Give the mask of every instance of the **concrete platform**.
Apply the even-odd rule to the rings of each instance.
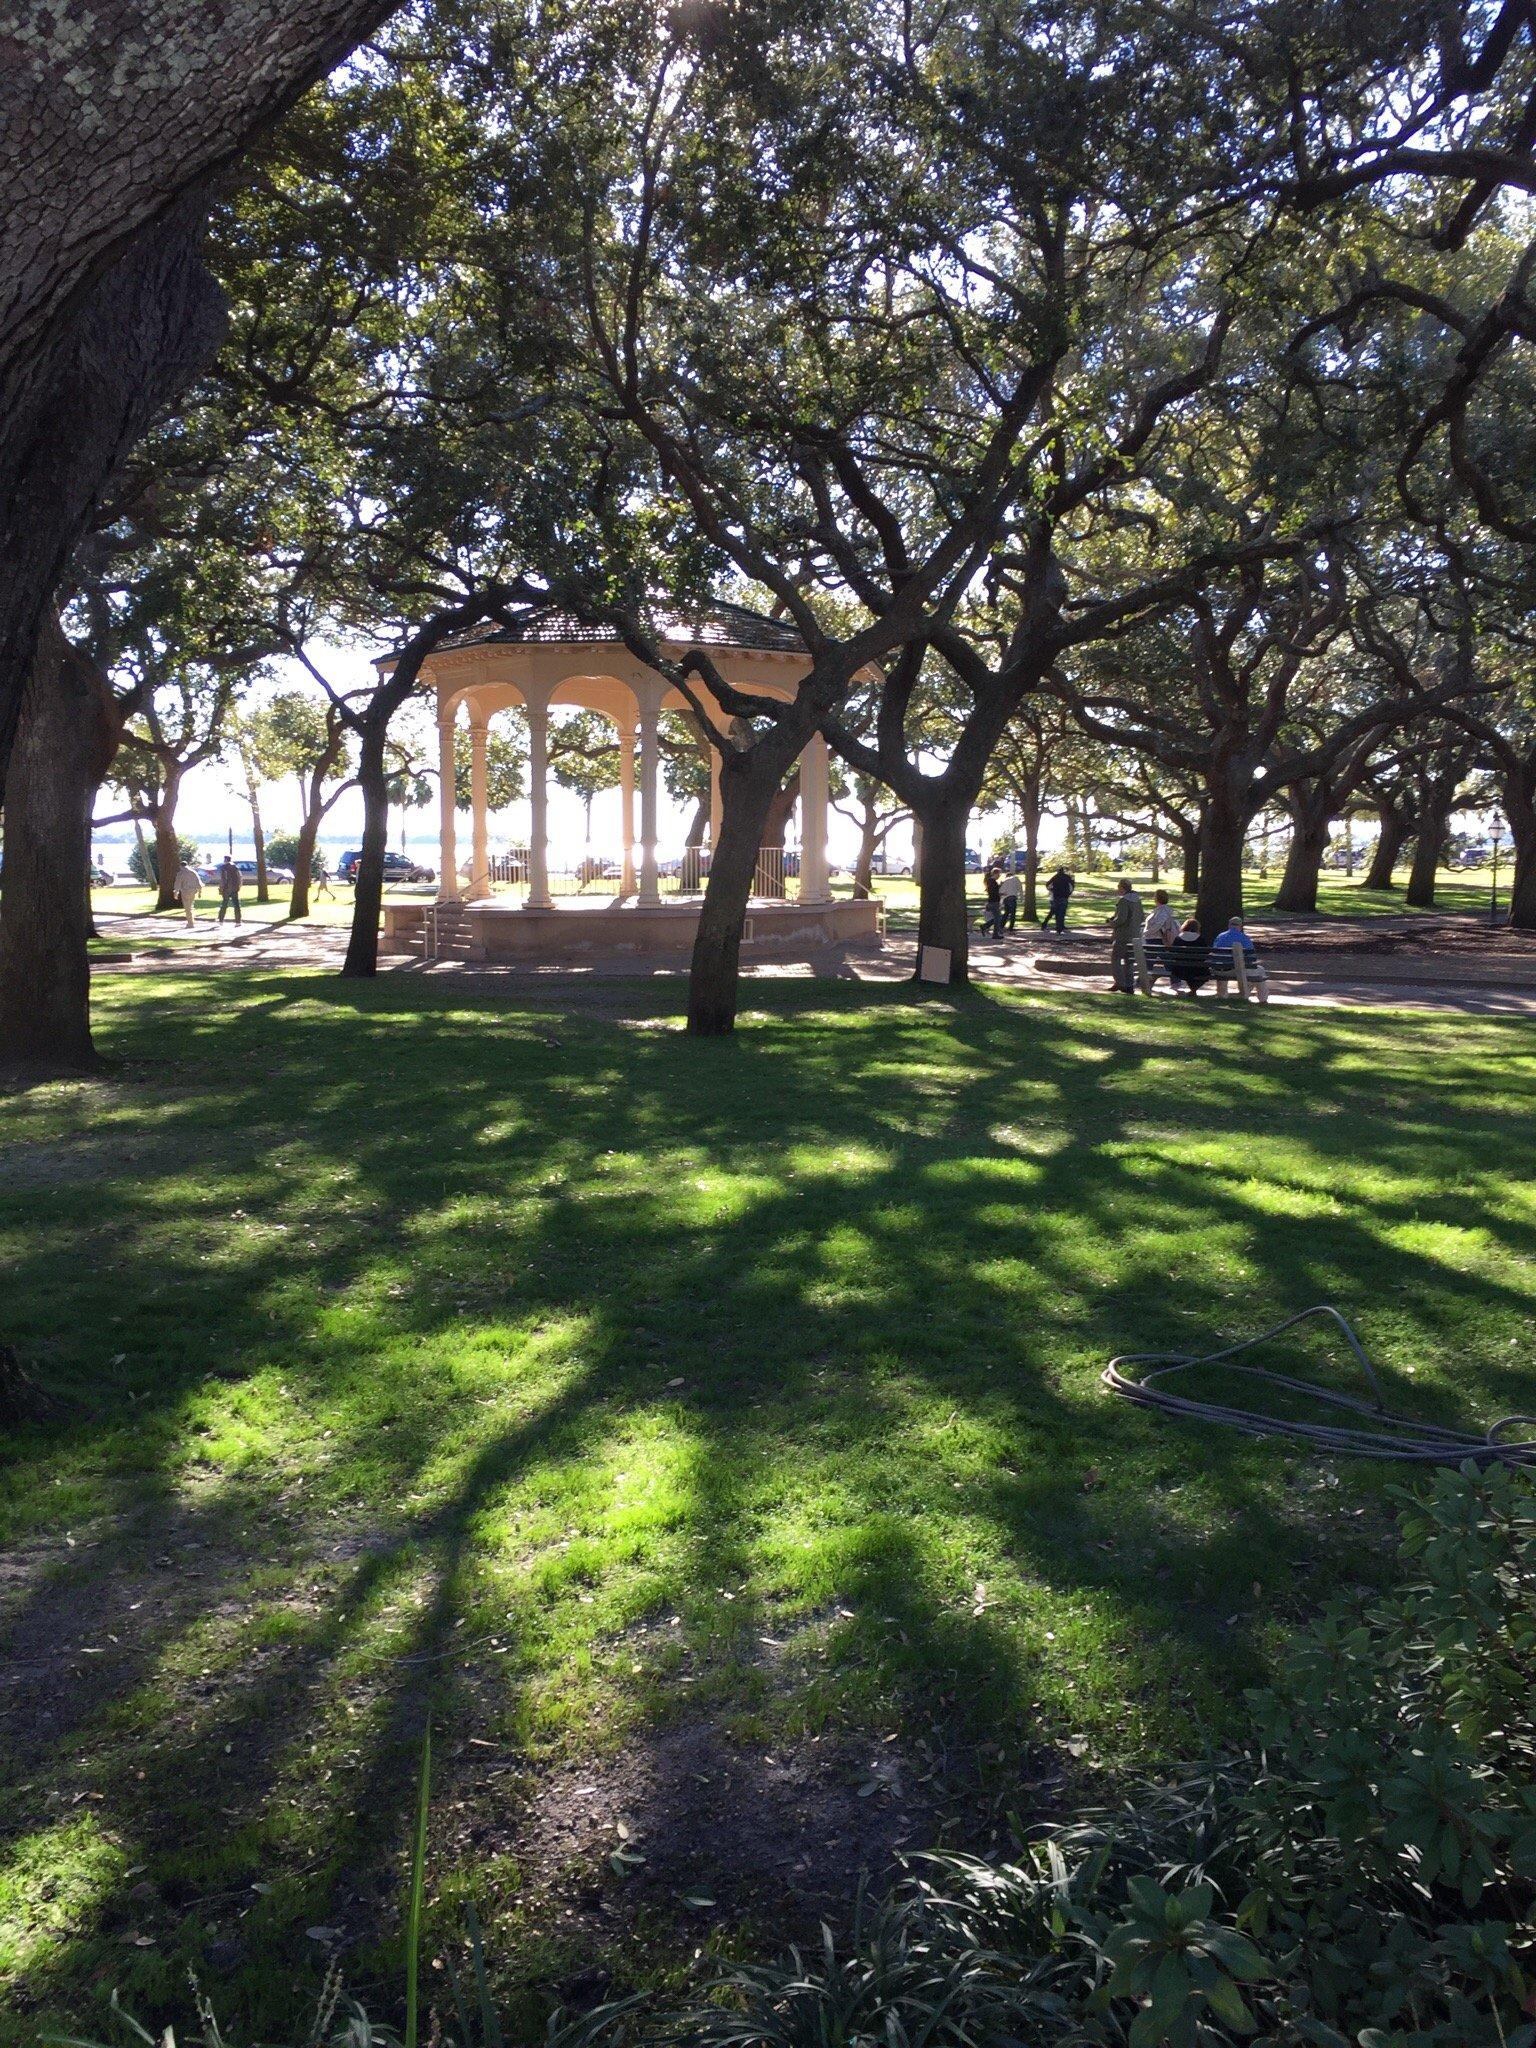
[[[643,907],[632,901],[594,898],[570,900],[543,911],[497,901],[440,906],[386,901],[383,907],[380,949],[382,954],[424,956],[428,909],[436,908],[440,954],[470,963],[586,964],[595,960],[665,958],[684,960],[691,953],[701,905],[696,898]],[[747,912],[743,946],[755,957],[800,952],[808,948],[876,941],[881,933],[883,909],[878,900],[811,903],[754,898]]]

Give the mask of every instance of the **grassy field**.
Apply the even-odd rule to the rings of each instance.
[[[674,1026],[675,987],[617,983],[483,1004],[434,984],[238,974],[102,979],[99,1039],[119,1065],[102,1084],[47,1086],[0,1104],[0,1276],[7,1338],[61,1404],[1,1450],[0,2041],[30,2041],[48,2024],[99,2032],[111,1988],[147,2018],[185,2020],[193,1965],[242,2040],[272,2038],[333,1951],[386,2017],[398,2014],[396,1914],[420,1730],[437,1729],[431,1925],[441,1954],[470,1898],[532,2039],[544,1989],[593,1968],[657,1980],[747,1926],[779,1936],[792,1909],[903,1845],[968,1838],[1229,1729],[1282,1629],[1334,1590],[1376,1578],[1393,1472],[1309,1463],[1237,1436],[1183,1431],[1107,1400],[1097,1376],[1114,1351],[1201,1343],[1324,1298],[1347,1307],[1412,1406],[1463,1421],[1528,1407],[1536,1268],[1536,1029],[1524,1022],[989,994],[920,1001],[906,988],[759,982],[735,1042],[689,1043]]]

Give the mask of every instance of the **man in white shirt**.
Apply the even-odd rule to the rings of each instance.
[[[202,885],[200,876],[190,864],[183,862],[175,877],[174,892],[180,902],[188,925],[195,925],[194,907],[199,897]]]
[[[1164,955],[1179,931],[1179,919],[1169,905],[1168,890],[1159,888],[1155,893],[1153,909],[1146,919],[1143,935],[1147,964],[1147,985],[1149,989],[1159,972],[1166,972],[1166,958],[1156,960],[1152,956],[1159,953]]]
[[[1172,943],[1180,928],[1179,918],[1169,905],[1168,890],[1159,888],[1155,893],[1153,909],[1147,918],[1144,930],[1144,937],[1148,946],[1165,947]]]
[[[1001,912],[1001,926],[1011,931],[1015,929],[1022,884],[1018,874],[1011,866],[1002,876],[1000,882]]]

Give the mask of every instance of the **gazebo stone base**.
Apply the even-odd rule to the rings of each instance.
[[[472,963],[519,962],[530,965],[589,965],[602,958],[668,956],[684,960],[691,951],[700,909],[699,900],[666,902],[653,906],[608,900],[567,902],[547,910],[532,910],[499,901],[440,906],[439,917],[444,933],[451,926],[454,943],[440,946],[438,954]],[[877,901],[838,900],[817,904],[755,899],[749,906],[743,945],[756,955],[794,953],[813,947],[874,942],[880,935],[883,906]],[[385,955],[425,955],[428,904],[404,901],[383,905],[380,949]]]

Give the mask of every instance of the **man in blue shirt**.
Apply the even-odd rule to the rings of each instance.
[[[1241,947],[1247,980],[1255,986],[1260,1002],[1268,1002],[1267,970],[1258,959],[1254,943],[1247,933],[1240,917],[1234,915],[1229,921],[1228,927],[1212,941],[1212,952],[1230,948],[1234,954]]]

